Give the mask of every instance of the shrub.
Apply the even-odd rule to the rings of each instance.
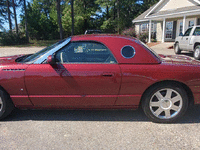
[[[136,33],[134,27],[130,27],[132,28],[126,29],[122,32],[122,34],[127,36],[136,37]]]
[[[140,33],[138,37],[139,40],[145,43],[147,43],[147,41],[149,34],[148,32],[142,32],[144,33]]]
[[[0,44],[4,46],[15,45],[19,44],[23,44],[27,43],[27,41],[25,37],[22,33],[20,33],[17,35],[16,33],[12,32],[3,32],[0,37]]]

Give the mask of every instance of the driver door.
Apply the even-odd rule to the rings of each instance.
[[[110,53],[109,49],[100,43],[92,42],[74,42],[76,43],[71,43],[57,52],[54,56],[57,62],[57,63],[53,65],[47,64],[33,64],[29,66],[25,73],[25,81],[30,100],[31,100],[34,106],[45,107],[68,107],[72,108],[74,107],[97,106],[107,106],[114,105],[118,95],[120,86],[121,78],[121,72],[119,66],[116,61],[112,54]]]

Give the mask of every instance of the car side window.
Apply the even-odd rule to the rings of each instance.
[[[184,36],[189,36],[192,29],[193,28],[189,28],[185,33]]]
[[[195,31],[194,31],[193,35],[198,36],[200,35],[200,27],[196,27]]]
[[[55,54],[56,61],[62,63],[105,63],[114,64],[118,62],[116,60],[110,51],[107,47],[100,43],[94,42],[86,42],[83,41],[79,42],[73,42],[63,48]]]

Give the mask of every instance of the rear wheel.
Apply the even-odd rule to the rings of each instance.
[[[180,54],[181,52],[180,48],[179,47],[179,43],[176,43],[174,49],[175,54]]]
[[[194,54],[194,58],[198,60],[200,59],[200,45],[198,45],[195,47]]]
[[[158,85],[148,90],[146,96],[145,94],[144,100],[142,103],[142,107],[147,117],[151,119],[153,122],[164,123],[168,123],[177,121],[177,119],[181,117],[186,111],[188,107],[188,99],[187,95],[185,91],[181,86],[177,85]]]
[[[0,120],[4,118],[9,115],[12,111],[14,107],[14,106],[8,94],[2,90],[0,90]]]

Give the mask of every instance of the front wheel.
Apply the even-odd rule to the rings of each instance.
[[[14,107],[14,106],[8,94],[2,90],[0,90],[0,120],[4,118],[10,114]]]
[[[200,59],[200,45],[198,45],[195,47],[194,53],[194,57],[197,61],[198,60]]]
[[[177,85],[158,85],[154,87],[149,89],[146,94],[142,103],[142,107],[146,116],[152,120],[153,122],[164,123],[169,123],[177,121],[177,119],[181,117],[186,111],[188,107],[188,99],[187,95],[185,91],[181,86]]]

